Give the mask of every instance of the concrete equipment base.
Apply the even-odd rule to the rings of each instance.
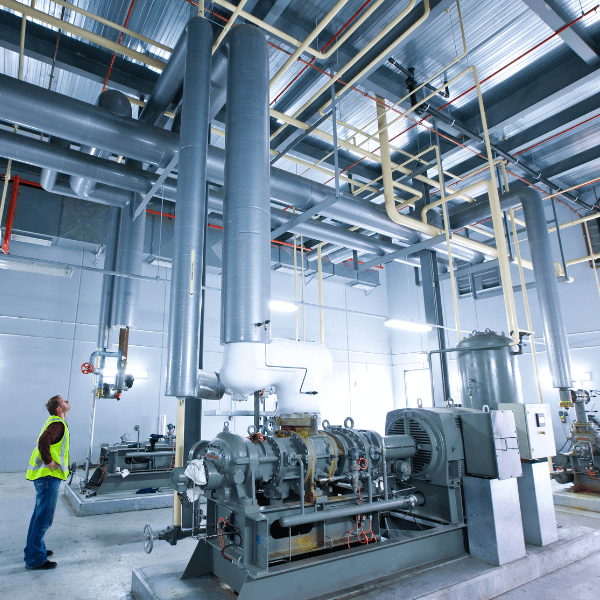
[[[125,512],[141,510],[173,507],[173,491],[161,491],[149,494],[136,494],[132,492],[115,492],[87,498],[79,492],[79,487],[64,484],[64,496],[76,516],[85,516]]]
[[[332,595],[320,596],[319,600],[351,598],[355,600],[383,600],[395,598],[406,600],[446,600],[454,598],[476,598],[480,600],[489,600],[588,556],[600,550],[600,530],[595,531],[574,524],[559,528],[559,541],[545,547],[527,546],[527,556],[498,567],[470,557],[462,558],[439,564],[397,573],[369,585],[341,590]],[[182,580],[180,579],[187,562],[178,562],[133,570],[132,578],[132,594],[135,600],[222,600],[236,598],[234,591],[213,576]],[[301,590],[288,589],[281,594],[291,600],[308,600]]]
[[[558,485],[553,483],[552,491],[554,504],[557,506],[563,506],[576,509],[589,511],[600,512],[600,495],[585,493],[573,493],[573,484],[563,485]]]

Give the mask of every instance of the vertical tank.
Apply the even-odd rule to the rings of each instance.
[[[459,342],[456,348],[460,350],[457,354],[457,359],[462,388],[462,406],[479,410],[485,405],[491,405],[501,402],[523,403],[521,388],[521,382],[516,357],[510,344],[512,340],[504,335],[496,333],[488,329],[484,332],[474,332]]]

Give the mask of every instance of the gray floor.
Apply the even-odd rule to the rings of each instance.
[[[175,548],[164,542],[157,542],[151,555],[144,554],[142,542],[144,524],[149,522],[156,531],[172,523],[172,509],[159,509],[129,513],[76,517],[66,502],[61,490],[53,526],[46,535],[46,546],[55,552],[53,559],[59,563],[54,571],[29,571],[24,568],[23,549],[35,499],[33,484],[25,479],[25,473],[0,473],[0,599],[5,600],[131,600],[130,588],[133,568],[189,559],[194,547],[194,541],[184,539]]]
[[[156,531],[171,523],[173,510],[165,509],[83,517],[75,517],[61,493],[53,526],[46,536],[47,546],[55,551],[55,558],[60,565],[53,571],[29,571],[24,568],[23,547],[34,502],[33,485],[25,480],[24,474],[0,473],[0,599],[37,600],[131,600],[131,569],[188,560],[193,550],[194,541],[184,540],[174,548],[163,542],[156,542],[152,555],[145,555],[142,546],[142,533],[144,524],[150,522]],[[580,600],[597,600],[600,583],[600,554],[595,554],[497,598],[504,600],[558,600],[568,596]],[[558,522],[568,520],[569,528],[600,528],[600,514],[560,507],[557,511]],[[373,596],[386,595],[381,591]]]

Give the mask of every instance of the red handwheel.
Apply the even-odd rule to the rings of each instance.
[[[81,367],[81,372],[84,374],[90,374],[94,372],[94,368],[92,364],[90,363],[83,363]]]

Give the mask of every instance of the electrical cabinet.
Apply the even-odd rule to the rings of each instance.
[[[461,415],[467,475],[503,479],[518,477],[522,475],[518,441],[514,415],[511,410],[494,410],[487,412],[470,412]]]
[[[532,460],[556,456],[556,449],[551,418],[550,408],[549,404],[531,403],[527,404],[509,403],[499,403],[496,407],[500,410],[512,410],[514,414],[521,457],[526,460]]]

